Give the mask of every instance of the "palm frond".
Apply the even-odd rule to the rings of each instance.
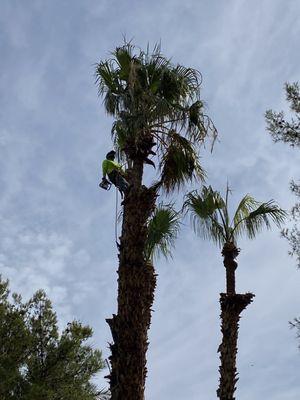
[[[119,69],[119,73],[120,79],[127,81],[130,73],[131,62],[132,62],[133,57],[132,52],[133,54],[133,46],[130,44],[126,44],[123,46],[115,48],[117,49],[112,53],[115,57],[118,64]]]
[[[105,92],[110,91],[115,94],[119,94],[119,90],[118,73],[115,69],[112,62],[109,59],[108,61],[100,62],[96,67],[95,78],[96,76],[96,84],[98,85],[99,95],[101,95]]]
[[[183,186],[186,181],[191,181],[195,178],[201,180],[205,180],[205,173],[200,164],[195,149],[189,140],[174,131],[171,131],[166,139],[166,150],[162,157],[160,165],[162,188],[168,193]]]
[[[99,391],[96,395],[96,399],[99,400],[110,400],[111,398],[111,394],[109,390],[107,389],[103,389]]]
[[[222,197],[219,192],[213,190],[210,185],[209,187],[204,186],[200,194],[195,191],[187,194],[183,208],[191,212],[191,221],[195,232],[205,239],[211,239],[216,243],[221,245],[227,242],[236,242],[237,237],[245,233],[251,239],[265,227],[269,229],[272,221],[279,227],[288,214],[278,206],[273,200],[263,203],[258,202],[248,194],[243,197],[236,210],[231,224],[229,220],[228,203],[228,197],[230,190],[227,184],[225,200]]]
[[[117,148],[122,152],[128,139],[129,131],[128,133],[127,127],[123,122],[122,120],[118,120],[113,123],[111,132],[114,143]]]
[[[199,92],[199,89],[202,82],[202,76],[199,71],[196,70],[191,68],[187,68],[181,65],[177,65],[174,69],[174,73],[177,78],[178,82],[179,83],[182,95],[190,98],[191,99],[196,99]]]
[[[233,220],[233,226],[237,226],[238,223],[243,219],[247,218],[251,212],[252,211],[256,208],[257,208],[259,204],[253,197],[248,194],[246,194],[242,199],[239,204],[234,215]]]
[[[148,224],[148,232],[145,251],[145,256],[147,260],[153,259],[154,256],[158,256],[161,254],[165,257],[171,256],[171,250],[174,246],[174,243],[178,235],[180,227],[180,214],[173,209],[172,205],[159,205],[155,210]]]
[[[202,114],[203,104],[200,100],[197,100],[196,102],[192,104],[189,108],[189,121],[190,125],[194,125],[198,126],[200,121],[200,118]]]
[[[252,199],[251,198],[248,208],[248,216],[247,211],[244,213],[244,217],[238,221],[235,225],[233,230],[233,234],[235,237],[240,236],[244,231],[248,237],[252,239],[265,227],[269,230],[271,226],[271,222],[275,223],[278,227],[282,224],[288,214],[278,206],[273,200],[263,203],[259,203]],[[257,208],[254,208],[256,204]]]
[[[191,220],[194,231],[201,237],[205,239],[211,239],[217,244],[222,245],[226,240],[226,230],[224,224],[224,215],[223,217],[224,202],[219,193],[213,190],[210,186],[208,187],[204,186],[200,194],[194,191],[187,194],[184,204],[184,208],[188,210],[191,214]]]

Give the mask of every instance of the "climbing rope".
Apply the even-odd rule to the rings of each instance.
[[[118,223],[118,190],[116,186],[115,191],[116,189],[116,193],[115,210],[115,241],[118,246],[118,225],[117,227]]]
[[[118,189],[119,188],[115,187],[116,192],[115,209],[115,241],[118,247],[119,242],[118,244]],[[120,162],[120,154],[118,150],[117,152],[117,159],[118,165]]]

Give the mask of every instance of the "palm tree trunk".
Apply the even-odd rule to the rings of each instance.
[[[219,387],[217,391],[217,395],[220,400],[234,400],[234,393],[236,389],[236,384],[238,380],[238,376],[236,366],[236,358],[238,349],[237,346],[239,322],[241,312],[251,303],[254,296],[252,293],[240,294],[230,294],[220,293],[221,317],[221,321],[222,342],[219,348],[221,365],[219,369],[220,376]]]
[[[232,241],[224,244],[222,251],[222,254],[224,258],[223,264],[226,269],[226,293],[220,293],[221,317],[221,322],[222,342],[219,348],[221,365],[219,369],[220,376],[219,387],[217,391],[217,395],[220,400],[234,400],[234,393],[236,389],[236,384],[238,380],[236,366],[237,346],[239,322],[241,312],[251,303],[254,296],[252,293],[240,294],[236,294],[235,287],[235,271],[238,265],[235,259],[239,255],[239,250]]]
[[[235,259],[238,255],[239,254],[239,250],[235,245],[235,244],[231,242],[226,242],[228,243],[225,243],[222,250],[222,254],[224,258],[223,262],[224,266],[226,269],[226,290],[227,294],[235,294],[235,271],[238,265]]]
[[[118,313],[111,318],[107,320],[111,330],[114,343],[110,344],[111,354],[110,358],[111,370],[109,375],[111,396],[111,400],[144,400],[144,395],[146,372],[146,354],[148,346],[147,334],[151,319],[151,308],[153,303],[156,284],[156,276],[154,268],[151,264],[147,263],[144,257],[144,251],[147,232],[147,221],[155,206],[156,194],[155,190],[142,187],[143,162],[135,161],[129,173],[128,179],[132,187],[125,199],[122,232],[119,250],[118,289]]]

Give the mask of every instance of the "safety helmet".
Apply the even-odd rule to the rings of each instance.
[[[106,154],[106,159],[110,159],[111,157],[115,158],[115,154],[117,153],[113,150],[109,152]]]

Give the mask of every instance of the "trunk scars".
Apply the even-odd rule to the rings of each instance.
[[[253,301],[254,294],[250,293],[242,294],[231,294],[220,293],[221,317],[221,321],[222,342],[219,348],[221,365],[219,369],[220,376],[219,387],[217,391],[217,395],[220,400],[235,400],[234,393],[236,389],[236,384],[238,380],[238,375],[236,367],[237,346],[239,322],[241,312]]]
[[[233,242],[228,242],[224,244],[222,251],[222,255],[224,258],[223,262],[224,266],[226,269],[226,290],[228,294],[235,294],[235,271],[238,265],[235,259],[238,255],[239,254],[239,250],[235,245]]]
[[[220,377],[219,386],[217,391],[217,395],[220,400],[235,400],[234,395],[236,388],[236,384],[238,380],[238,375],[236,367],[237,346],[239,322],[241,313],[253,300],[254,294],[250,293],[242,294],[235,294],[235,271],[238,265],[235,259],[238,255],[239,251],[233,243],[226,243],[223,248],[222,253],[224,260],[224,265],[226,269],[226,273],[227,293],[220,293],[221,316],[221,322],[222,342],[218,349],[220,353],[220,358],[221,364],[219,368]]]
[[[107,320],[111,330],[113,342],[110,346],[111,354],[109,358],[111,365],[111,371],[108,377],[110,382],[111,400],[144,400],[145,381],[147,372],[146,365],[146,352],[148,347],[147,332],[150,326],[151,318],[151,308],[153,303],[156,284],[156,274],[153,266],[145,261],[144,254],[145,242],[147,235],[147,221],[154,208],[157,195],[155,190],[141,185],[141,181],[143,169],[143,162],[135,161],[132,170],[128,171],[129,182],[133,185],[125,200],[122,231],[120,243],[118,278],[118,314]]]

